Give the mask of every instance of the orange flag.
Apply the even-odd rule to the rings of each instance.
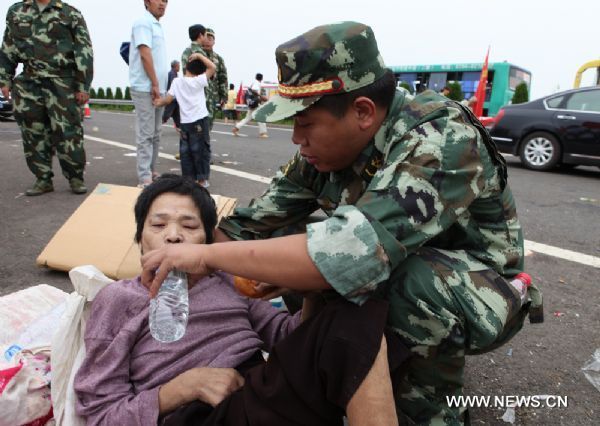
[[[483,107],[485,100],[485,90],[487,85],[488,69],[488,60],[490,47],[488,49],[482,69],[480,78],[477,90],[475,96],[477,100],[474,106],[473,111],[476,117],[481,117],[483,114]]]

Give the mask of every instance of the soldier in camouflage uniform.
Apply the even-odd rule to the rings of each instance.
[[[392,353],[404,360],[400,367],[390,366],[398,420],[418,424],[461,424],[468,420],[466,407],[450,407],[446,398],[462,394],[465,355],[485,352],[500,346],[519,331],[528,313],[532,322],[542,321],[541,296],[535,285],[527,290],[531,301],[522,306],[517,292],[507,281],[524,268],[523,238],[507,176],[507,167],[484,128],[468,109],[429,90],[413,98],[396,86],[394,75],[386,69],[371,29],[363,24],[348,22],[318,27],[277,47],[276,55],[279,73],[279,94],[256,111],[256,120],[275,121],[294,116],[293,142],[299,146],[299,153],[275,175],[267,191],[246,208],[240,208],[218,225],[223,234],[216,241],[242,240],[196,248],[173,247],[143,256],[144,280],[155,290],[170,268],[207,273],[214,268],[299,291],[328,289],[357,304],[380,298],[389,302],[386,335]],[[329,218],[312,223],[309,216],[320,208]],[[303,234],[286,235],[300,228]]]
[[[200,53],[205,56],[207,56],[206,52],[203,50],[202,45],[203,40],[206,38],[206,28],[200,24],[196,24],[189,27],[188,32],[191,42],[190,46],[185,49],[182,54],[181,60],[181,64],[184,74],[185,72],[189,57],[194,53]]]
[[[87,102],[93,74],[93,53],[91,43],[84,18],[78,10],[60,0],[48,0],[40,1],[27,0],[13,4],[7,11],[6,28],[0,54],[0,87],[6,98],[10,89],[13,97],[15,117],[21,130],[27,165],[37,179],[33,187],[26,191],[26,195],[33,196],[53,191],[52,155],[56,151],[63,174],[69,180],[71,190],[78,195],[87,191],[83,181],[84,166],[86,162],[84,148],[80,106]],[[18,63],[23,63],[23,72],[14,78]]]
[[[223,58],[213,50],[213,48],[215,41],[215,34],[213,30],[207,27],[206,32],[206,36],[202,42],[202,47],[205,52],[207,57],[216,65],[217,69],[215,76],[213,76],[209,82],[209,86],[205,89],[205,93],[207,102],[207,107],[209,112],[210,128],[212,130],[213,123],[217,107],[222,108],[227,99],[228,91],[228,83],[227,70]]]

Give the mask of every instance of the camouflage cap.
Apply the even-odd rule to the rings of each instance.
[[[323,96],[352,91],[370,84],[382,77],[386,71],[383,60],[379,52],[373,31],[369,26],[355,22],[342,22],[317,27],[277,47],[275,54],[278,67],[279,92],[255,112],[255,120],[263,122],[273,122],[289,117],[305,109],[317,101]]]
[[[206,28],[206,36],[211,35],[214,37],[215,37],[215,33],[213,29],[209,28]]]

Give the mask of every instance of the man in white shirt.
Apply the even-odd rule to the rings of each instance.
[[[131,45],[129,61],[129,76],[132,99],[134,103],[136,114],[137,174],[139,186],[145,186],[152,182],[153,177],[159,174],[155,172],[155,166],[158,154],[162,120],[163,108],[157,108],[153,105],[153,101],[160,98],[166,91],[169,67],[163,30],[159,22],[166,10],[168,0],[144,0],[146,11],[143,16],[133,24],[131,38]]]
[[[238,136],[239,129],[248,123],[253,117],[254,112],[262,102],[267,101],[267,98],[262,93],[262,85],[263,75],[260,73],[256,73],[255,80],[248,89],[246,102],[249,108],[245,117],[233,127],[232,132],[234,136]],[[258,124],[260,138],[268,138],[266,123],[260,122]],[[253,102],[249,102],[248,97],[252,98]]]
[[[216,65],[201,53],[192,53],[186,65],[184,77],[174,79],[168,92],[164,98],[155,100],[154,105],[158,107],[162,107],[176,100],[179,106],[181,123],[180,128],[180,159],[183,176],[190,176],[206,189],[209,185],[210,161],[211,154],[209,130],[210,128],[209,117],[204,90],[210,78],[215,74]]]

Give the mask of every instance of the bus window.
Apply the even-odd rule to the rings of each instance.
[[[475,94],[480,77],[481,72],[463,72],[460,82],[465,99],[470,99]]]
[[[401,82],[408,83],[412,88],[414,80],[417,80],[417,74],[415,73],[401,73],[396,75],[399,82]]]
[[[429,79],[428,88],[437,92],[441,91],[444,86],[446,86],[447,77],[447,73],[443,72],[434,72],[430,74]]]
[[[509,84],[509,88],[514,91],[518,85],[522,82],[526,83],[529,88],[531,80],[531,75],[525,71],[515,67],[511,67],[510,69]]]

